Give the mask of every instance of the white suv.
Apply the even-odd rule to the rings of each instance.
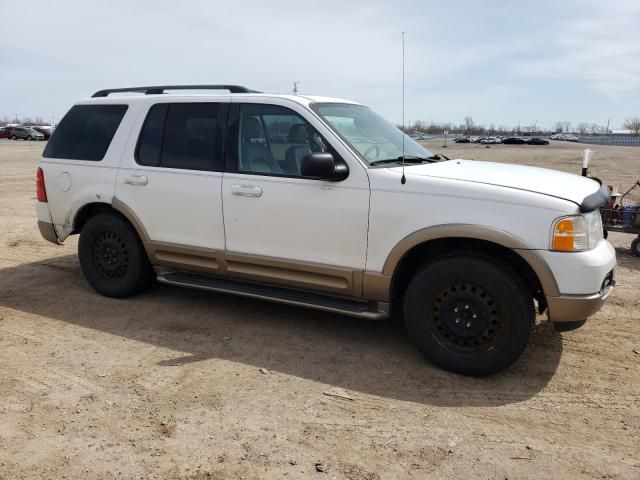
[[[526,347],[535,318],[534,301],[560,331],[578,327],[602,306],[614,284],[615,251],[603,237],[598,207],[610,198],[608,190],[588,178],[539,168],[455,159],[434,155],[366,107],[350,101],[298,95],[261,94],[242,87],[199,85],[103,90],[73,106],[56,129],[45,150],[38,171],[38,225],[44,238],[58,244],[71,234],[79,234],[79,262],[89,284],[102,295],[125,298],[150,286],[154,281],[259,298],[377,320],[397,312],[420,349],[435,365],[468,375],[490,374],[511,365]],[[174,92],[205,89],[226,91],[218,94],[165,94],[166,89]]]

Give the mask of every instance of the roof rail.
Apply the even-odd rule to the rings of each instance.
[[[134,87],[126,88],[106,89],[95,92],[92,96],[92,98],[99,97],[107,97],[110,93],[133,92],[143,93],[147,95],[156,94],[163,94],[165,90],[227,90],[231,93],[261,93],[242,86],[232,85],[167,85],[163,86],[154,86]]]

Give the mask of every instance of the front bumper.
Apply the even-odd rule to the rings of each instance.
[[[583,321],[600,310],[611,293],[615,284],[615,270],[611,270],[605,277],[602,283],[601,289],[598,293],[589,295],[563,295],[556,297],[546,296],[549,318],[553,323],[576,322]]]
[[[616,262],[615,251],[609,242],[602,240],[594,249],[583,252],[570,253],[545,251],[541,254],[552,271],[557,283],[559,292],[546,296],[549,319],[556,324],[565,323],[564,329],[570,328],[569,323],[574,323],[578,326],[583,321],[600,310],[609,296],[615,284],[615,268]]]

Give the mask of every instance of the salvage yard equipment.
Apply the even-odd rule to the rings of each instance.
[[[617,200],[618,195],[612,194],[611,201],[600,209],[605,235],[610,231],[633,234],[638,236],[631,242],[631,251],[634,256],[640,256],[640,207],[632,202],[625,203],[625,200],[632,191],[640,187],[640,179]]]

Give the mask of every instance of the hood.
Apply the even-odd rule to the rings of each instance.
[[[408,180],[412,176],[425,176],[488,184],[538,193],[568,200],[580,205],[586,197],[598,191],[600,187],[598,183],[588,178],[559,171],[536,167],[481,161],[457,159],[434,163],[415,165],[405,165],[405,173]],[[395,167],[393,171],[401,173],[401,167]]]

